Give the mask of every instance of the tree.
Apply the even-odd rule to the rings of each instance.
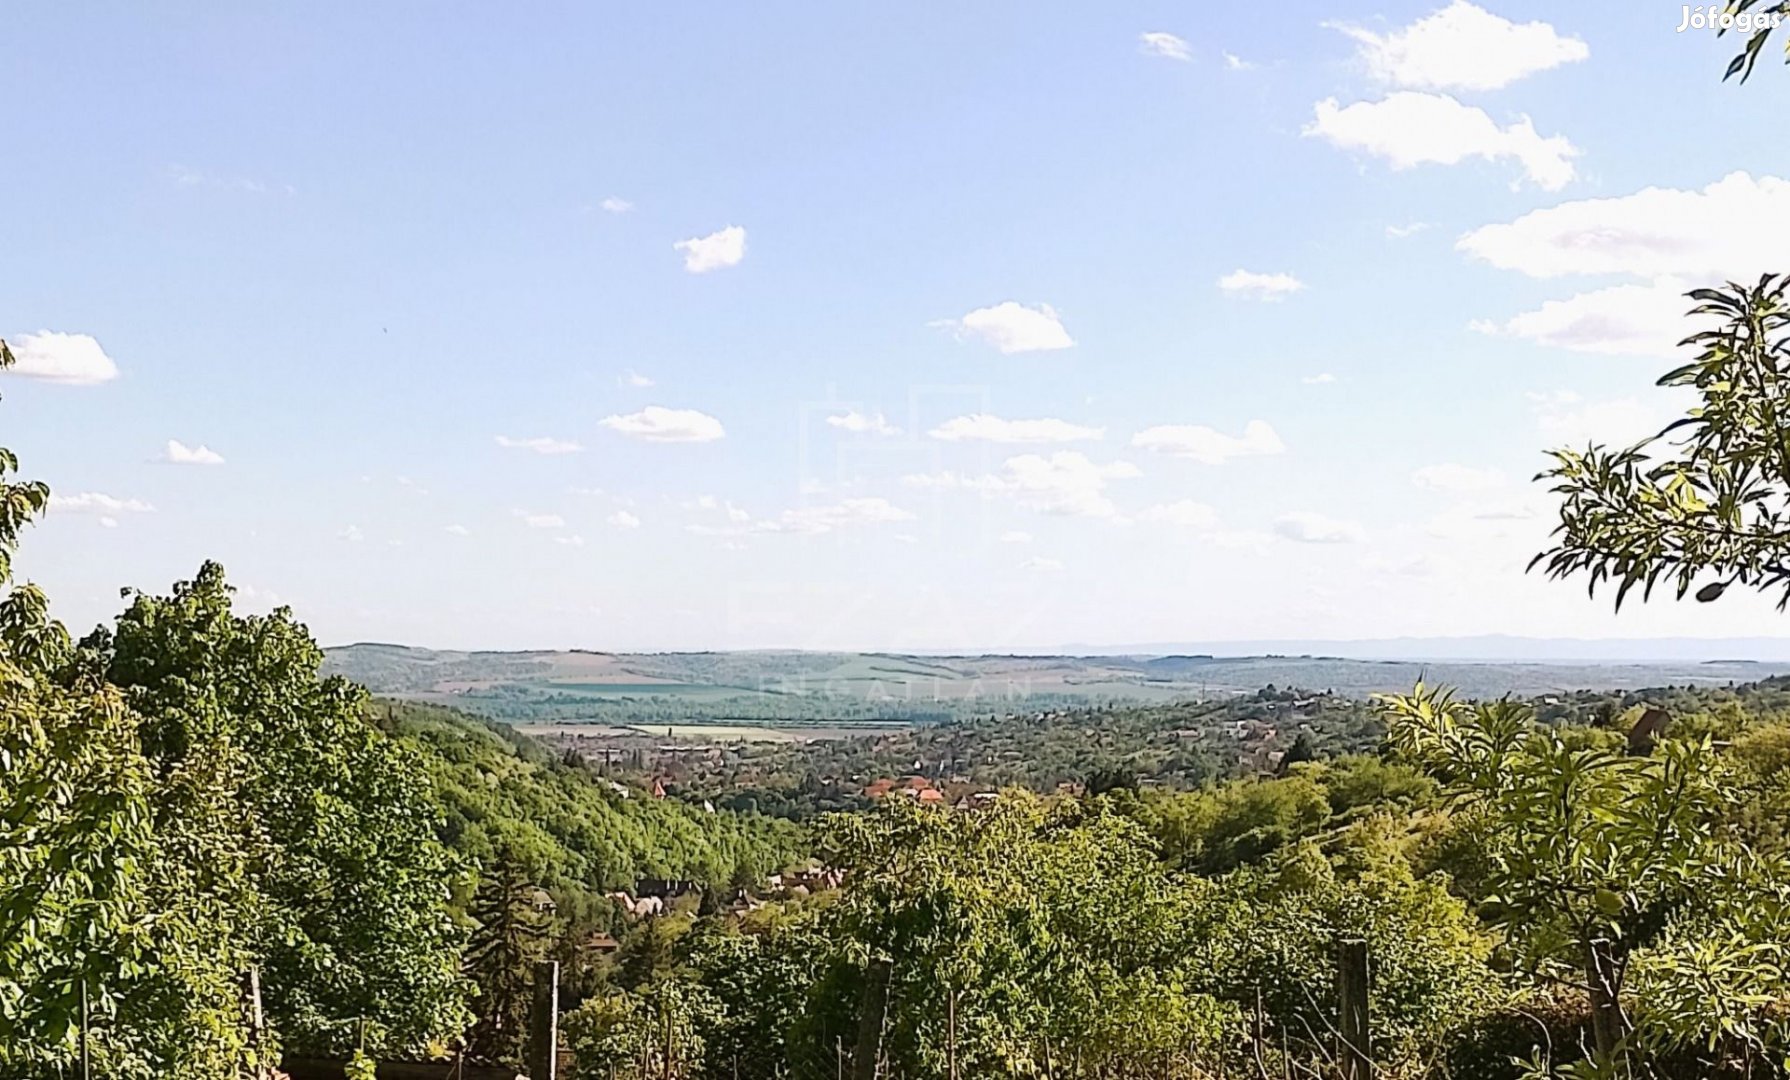
[[[477,987],[476,1019],[467,1034],[468,1050],[481,1059],[519,1065],[526,1054],[535,967],[549,956],[554,940],[553,904],[545,892],[530,882],[526,868],[506,849],[477,889],[470,913],[476,924],[465,955],[466,974]]]
[[[322,651],[286,608],[265,616],[235,616],[222,566],[209,562],[165,596],[136,595],[113,629],[98,629],[83,641],[75,665],[81,675],[117,686],[140,720],[138,741],[163,781],[155,796],[155,825],[180,873],[166,894],[210,897],[232,917],[219,928],[219,945],[240,940],[245,966],[260,967],[269,1021],[294,1048],[340,1055],[361,1044],[371,1053],[417,1052],[442,1045],[467,1019],[458,957],[463,935],[448,907],[459,865],[435,836],[437,814],[426,775],[413,754],[378,730],[364,715],[365,692],[338,678],[319,678]]]
[[[1694,290],[1692,316],[1717,316],[1722,324],[1685,339],[1701,350],[1696,359],[1665,374],[1659,384],[1694,389],[1700,400],[1696,408],[1656,436],[1627,449],[1613,450],[1597,445],[1553,451],[1554,466],[1545,474],[1563,500],[1556,546],[1537,555],[1530,566],[1545,564],[1550,578],[1586,574],[1593,594],[1604,583],[1615,583],[1617,607],[1636,585],[1646,598],[1663,578],[1682,599],[1702,577],[1708,580],[1695,594],[1700,602],[1714,601],[1731,585],[1780,593],[1780,609],[1790,602],[1790,286],[1790,279],[1767,274],[1754,286]],[[1674,433],[1679,436],[1657,460],[1654,456]]]
[[[33,1077],[70,1070],[83,1046],[106,1076],[218,1078],[237,1075],[257,1057],[242,1023],[235,981],[243,958],[233,905],[212,906],[193,894],[179,841],[153,827],[156,792],[174,779],[157,773],[138,747],[139,718],[118,690],[79,668],[65,629],[49,617],[46,597],[34,585],[13,585],[0,600],[0,1077]],[[19,463],[11,451],[0,447],[0,588],[11,584],[12,557],[23,529],[48,503],[48,489],[43,483],[13,480]],[[223,846],[219,878],[230,878],[234,865]],[[0,340],[0,369],[15,362],[9,347]]]
[[[1597,746],[1574,747],[1549,726],[1536,724],[1528,707],[1508,700],[1467,705],[1419,686],[1413,695],[1386,699],[1392,744],[1406,757],[1423,765],[1441,781],[1483,855],[1485,879],[1480,913],[1505,931],[1520,967],[1544,979],[1576,988],[1588,996],[1596,1054],[1603,1066],[1633,1065],[1649,1041],[1680,1045],[1702,1038],[1739,1037],[1763,1045],[1763,1007],[1786,989],[1783,962],[1785,944],[1761,901],[1784,893],[1774,866],[1761,862],[1724,833],[1738,798],[1708,740],[1664,740],[1644,758]],[[1718,987],[1734,987],[1721,1028],[1710,1030],[1708,1012],[1648,1013],[1647,1003],[1692,1001]],[[1728,969],[1712,968],[1699,950],[1713,941],[1723,943]],[[1647,992],[1635,994],[1630,975],[1642,970]]]

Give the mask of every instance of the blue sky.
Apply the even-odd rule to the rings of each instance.
[[[12,5],[4,17],[11,90],[0,103],[0,330],[26,361],[4,384],[5,440],[59,497],[19,561],[77,630],[116,611],[118,586],[162,588],[210,557],[225,563],[250,608],[289,602],[325,642],[392,640],[451,648],[1022,647],[1080,643],[1474,634],[1723,636],[1780,632],[1781,617],[1757,598],[1624,610],[1521,572],[1551,525],[1532,476],[1549,444],[1639,436],[1683,405],[1652,386],[1681,330],[1682,288],[1768,268],[1790,243],[1790,153],[1772,131],[1790,76],[1770,63],[1745,88],[1720,82],[1730,42],[1677,31],[1678,5],[1339,2],[1286,5],[987,3],[875,9],[862,5]]]

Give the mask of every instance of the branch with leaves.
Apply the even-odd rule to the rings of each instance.
[[[1780,591],[1779,608],[1790,603],[1790,426],[1790,278],[1766,274],[1756,285],[1694,290],[1692,316],[1718,316],[1721,325],[1692,335],[1680,343],[1700,349],[1697,358],[1663,375],[1658,385],[1694,389],[1700,403],[1658,435],[1618,451],[1598,445],[1552,451],[1556,464],[1537,479],[1552,480],[1562,503],[1556,545],[1536,556],[1530,568],[1543,564],[1552,579],[1585,574],[1593,595],[1602,584],[1616,584],[1616,607],[1638,585],[1645,599],[1664,580],[1681,599],[1703,578],[1695,598],[1709,603],[1734,584],[1762,591]]]

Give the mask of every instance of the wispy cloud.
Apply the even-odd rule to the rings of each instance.
[[[217,466],[225,463],[224,457],[203,444],[190,447],[178,440],[169,439],[159,460],[171,464],[207,466]]]
[[[1048,304],[1029,307],[1014,301],[1006,301],[994,306],[976,309],[957,319],[943,320],[935,324],[953,329],[960,338],[973,336],[1005,354],[1058,350],[1072,347],[1075,343],[1064,327],[1056,311]]]
[[[1278,301],[1304,289],[1305,284],[1292,275],[1284,272],[1264,273],[1238,269],[1218,279],[1217,285],[1226,294],[1254,300]]]
[[[1360,151],[1385,159],[1396,172],[1425,164],[1454,165],[1472,156],[1492,161],[1514,160],[1521,165],[1525,177],[1542,190],[1558,191],[1577,175],[1572,160],[1580,151],[1564,136],[1541,137],[1526,115],[1502,127],[1482,109],[1464,104],[1445,94],[1398,91],[1379,101],[1359,101],[1344,107],[1333,97],[1316,103],[1313,120],[1303,130],[1303,135],[1321,138],[1342,149]]]
[[[1366,533],[1362,526],[1355,522],[1336,519],[1315,512],[1300,511],[1284,514],[1274,522],[1274,532],[1283,538],[1301,543],[1316,544],[1340,544],[1360,542],[1365,539]]]
[[[1021,419],[1006,419],[988,414],[973,414],[949,419],[928,432],[932,438],[947,441],[977,441],[1014,444],[1095,441],[1103,437],[1104,429],[1086,426],[1055,418]]]
[[[497,445],[504,448],[526,450],[542,455],[553,456],[582,452],[583,447],[575,441],[543,436],[520,438],[503,435],[499,435],[494,438]]]
[[[880,436],[896,436],[901,434],[900,428],[888,422],[881,412],[865,413],[853,409],[841,414],[827,416],[825,422],[832,427],[855,434],[868,434]]]
[[[134,498],[122,498],[99,492],[84,492],[65,496],[52,493],[49,500],[49,510],[53,512],[80,513],[92,513],[112,515],[124,513],[149,513],[154,511],[154,507],[145,501]]]
[[[644,441],[659,443],[697,443],[718,440],[724,437],[725,431],[720,421],[714,417],[696,410],[667,408],[655,405],[631,414],[609,416],[600,421],[601,425],[624,435]]]
[[[1099,465],[1078,451],[1059,451],[1049,455],[1028,454],[1009,458],[997,474],[965,475],[951,471],[904,476],[903,483],[911,487],[934,490],[964,490],[1011,499],[1020,505],[1045,514],[1100,518],[1116,518],[1118,509],[1104,493],[1110,481],[1138,478],[1142,473],[1133,463],[1122,461]]]
[[[1204,425],[1161,425],[1138,431],[1130,441],[1133,447],[1168,456],[1188,458],[1206,464],[1221,464],[1237,457],[1280,454],[1285,451],[1285,445],[1271,425],[1260,419],[1248,422],[1241,436],[1230,436]]]
[[[1188,42],[1174,34],[1160,31],[1140,33],[1139,40],[1139,50],[1146,55],[1184,62],[1192,61],[1192,49]]]
[[[273,194],[286,195],[295,194],[295,188],[285,184],[272,184],[247,177],[216,174],[177,164],[168,167],[167,174],[170,181],[178,187],[187,188],[201,188],[261,195]]]

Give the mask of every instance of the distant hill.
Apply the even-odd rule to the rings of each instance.
[[[441,651],[386,644],[358,644],[326,650],[326,669],[361,683],[376,693],[457,706],[505,720],[605,720],[638,724],[711,719],[934,719],[1054,704],[1183,700],[1248,692],[1270,685],[1332,691],[1353,696],[1407,690],[1419,680],[1450,685],[1471,696],[1523,695],[1675,685],[1717,686],[1790,673],[1790,663],[1740,660],[1577,660],[1362,659],[1320,655],[1217,655],[1192,651],[1167,655],[927,655],[774,651],[627,654],[580,651],[486,652]]]

